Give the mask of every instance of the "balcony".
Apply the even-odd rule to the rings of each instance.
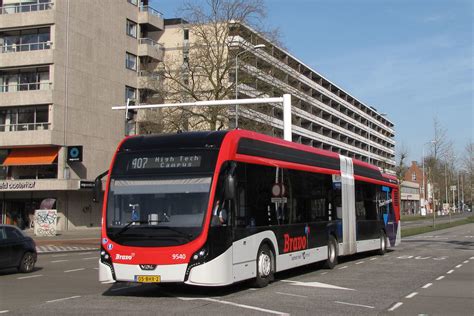
[[[142,6],[139,8],[138,23],[141,24],[148,24],[150,32],[151,31],[159,31],[164,29],[164,21],[162,13],[156,10],[149,6]]]
[[[138,56],[142,57],[143,56],[147,56],[155,59],[159,61],[162,61],[164,56],[164,48],[162,44],[158,43],[151,39],[147,38],[140,38],[139,41],[138,52]]]
[[[60,139],[59,134],[54,137],[54,134],[52,130],[51,123],[37,123],[33,124],[29,124],[5,125],[0,125],[0,143],[2,147],[26,146],[37,145],[49,145],[59,141]]]
[[[34,83],[13,84],[7,85],[0,85],[0,107],[10,106],[25,105],[45,104],[49,104],[53,103],[52,92],[52,82],[36,82]]]
[[[143,71],[139,71],[138,74],[138,89],[158,90],[159,89],[162,82],[161,77],[163,76],[159,73],[155,72]]]
[[[24,27],[36,25],[45,25],[54,23],[54,17],[53,2],[46,2],[44,3],[18,4],[13,4],[9,5],[5,4],[0,8],[0,28],[12,28],[20,25]]]
[[[53,63],[52,42],[48,41],[47,42],[24,44],[19,45],[15,44],[7,45],[0,45],[0,63],[1,67],[15,67],[32,65],[49,64]]]

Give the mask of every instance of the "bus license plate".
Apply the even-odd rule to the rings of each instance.
[[[136,282],[145,283],[157,283],[161,282],[161,277],[158,275],[137,275],[135,276],[135,280]]]

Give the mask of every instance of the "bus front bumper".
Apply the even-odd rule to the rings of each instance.
[[[112,283],[116,281],[121,282],[157,283],[180,282],[184,282],[185,275],[187,267],[187,264],[161,265],[157,265],[154,270],[143,270],[140,265],[132,264],[125,264],[113,263],[113,272],[111,270],[108,266],[102,263],[99,263],[99,281],[103,283]],[[115,280],[113,277],[113,273],[115,274]]]

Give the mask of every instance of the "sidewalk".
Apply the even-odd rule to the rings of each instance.
[[[100,227],[95,227],[91,228],[86,228],[67,231],[58,231],[56,236],[34,236],[34,229],[23,230],[27,235],[34,239],[37,247],[37,251],[39,254],[44,253],[69,252],[70,251],[87,251],[98,250],[100,245]]]

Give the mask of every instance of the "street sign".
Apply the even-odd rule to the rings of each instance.
[[[457,189],[458,188],[454,185],[450,186],[450,188],[451,191],[456,191]]]
[[[95,182],[93,181],[87,181],[81,180],[80,183],[80,189],[93,189],[95,186]]]
[[[68,146],[67,149],[67,162],[82,162],[83,156],[83,146]]]

